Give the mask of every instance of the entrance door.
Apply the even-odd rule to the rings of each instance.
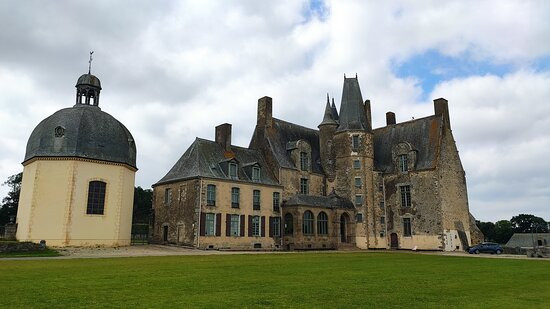
[[[168,226],[166,225],[164,226],[163,227],[163,241],[166,242],[168,241]]]
[[[346,218],[345,214],[342,214],[340,220],[340,228],[341,242],[343,243],[347,242],[346,227],[347,229],[346,222]]]
[[[398,248],[398,237],[396,233],[392,233],[390,236],[391,240],[391,248],[395,249]]]

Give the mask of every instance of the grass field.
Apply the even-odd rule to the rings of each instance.
[[[221,307],[404,307],[545,307],[550,304],[550,261],[455,257],[404,253],[328,253],[309,253],[156,257],[93,259],[0,261],[0,306],[9,308],[32,307],[178,307],[198,306]]]

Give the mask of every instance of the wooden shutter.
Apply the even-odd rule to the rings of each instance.
[[[265,225],[266,219],[265,221],[265,216],[261,216],[261,237],[265,237],[266,233],[266,229]]]
[[[217,213],[219,214],[216,214],[216,228],[215,235],[217,236],[221,236],[221,213]]]
[[[245,236],[245,215],[241,215],[240,220],[240,236]]]
[[[231,236],[231,214],[226,214],[226,236]]]
[[[273,217],[269,217],[269,237],[273,237],[274,232],[273,227],[273,223],[274,219]]]
[[[205,236],[205,223],[206,215],[203,211],[200,216],[200,236]]]
[[[248,217],[248,236],[251,237],[253,236],[252,221],[252,217],[250,214]]]

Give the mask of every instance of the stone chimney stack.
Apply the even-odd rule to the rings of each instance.
[[[396,124],[396,118],[395,113],[394,113],[390,111],[386,113],[386,122],[387,126]]]
[[[433,100],[434,104],[434,107],[435,115],[440,116],[444,117],[443,118],[444,123],[448,126],[449,130],[451,128],[449,115],[448,106],[448,102],[446,99],[442,98],[438,98],[438,99]]]
[[[230,151],[231,149],[231,135],[232,125],[228,123],[224,123],[215,127],[215,142],[219,144],[225,151]]]
[[[364,104],[365,113],[369,127],[373,128],[372,127],[371,108],[370,100],[366,100]]]
[[[258,126],[266,127],[268,128],[272,127],[273,122],[272,113],[272,98],[267,96],[264,96],[258,100],[257,123]]]

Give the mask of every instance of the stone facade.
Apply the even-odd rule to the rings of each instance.
[[[472,222],[473,218],[469,213],[465,175],[452,134],[447,100],[443,99],[434,100],[434,115],[397,124],[394,112],[386,113],[387,126],[372,130],[371,101],[363,101],[357,77],[345,78],[340,111],[327,99],[324,115],[318,131],[274,118],[272,114],[272,99],[266,96],[258,100],[257,124],[248,149],[231,145],[231,126],[227,123],[216,128],[216,141],[196,140],[164,178],[154,185],[155,239],[162,242],[170,242],[202,248],[229,249],[262,249],[277,250],[336,249],[350,247],[386,249],[463,250],[471,244],[473,233],[478,237],[480,233]],[[237,186],[243,199],[238,208],[233,207],[232,190]],[[216,187],[216,205],[208,205],[208,185]],[[261,208],[255,209],[253,200],[254,190],[261,193]],[[173,196],[167,205],[167,189],[171,189]],[[261,174],[261,179],[253,175],[252,169]],[[253,237],[250,232],[252,228],[257,230]],[[236,230],[236,224],[240,225],[241,232]],[[206,224],[210,233],[203,231]],[[274,193],[278,196],[275,204]]]

